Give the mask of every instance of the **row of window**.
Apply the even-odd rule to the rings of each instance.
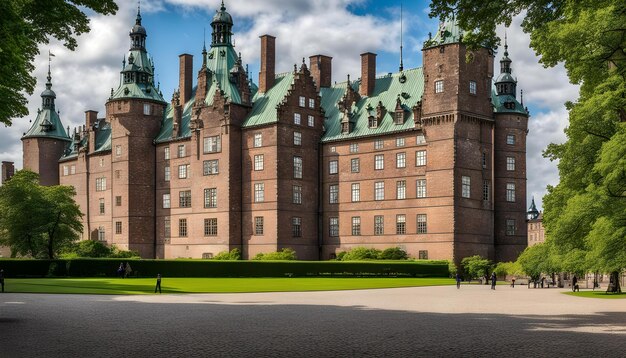
[[[415,166],[426,166],[426,153],[425,149],[420,151],[416,151],[415,156]],[[396,153],[396,168],[406,168],[406,155],[405,151],[400,153]],[[379,154],[374,156],[374,170],[384,170],[384,154]],[[356,173],[360,172],[360,158],[351,158],[351,172]],[[329,160],[329,174],[338,174],[338,160]]]
[[[374,183],[374,200],[385,200],[385,181],[378,181]],[[329,187],[329,204],[339,204],[339,184],[331,184]],[[416,198],[424,198],[427,196],[426,183],[426,179],[416,179]],[[407,185],[406,180],[398,180],[396,183],[396,199],[406,199],[406,191]],[[357,202],[361,201],[361,183],[351,183],[351,202]],[[295,202],[295,196],[294,198],[294,204]]]
[[[374,142],[374,150],[380,150],[384,148],[384,143],[385,143],[384,139],[376,139]],[[406,144],[406,140],[403,136],[395,139],[396,147],[404,147]],[[351,143],[349,146],[350,153],[359,153],[359,143]],[[419,145],[427,143],[423,134],[418,134],[416,137],[416,144]],[[336,152],[336,147],[331,145],[330,150],[332,152]]]
[[[302,107],[306,107],[307,99],[303,96],[299,96],[299,106]],[[315,99],[311,98],[309,98],[308,101],[308,107],[312,109],[316,108],[315,107]]]
[[[102,226],[101,225],[98,229],[98,240],[101,241],[106,241],[106,232],[104,227]],[[122,234],[122,222],[120,221],[116,221],[115,224],[115,234]]]
[[[443,93],[444,91],[444,81],[442,80],[438,80],[436,81],[435,82],[435,93]],[[476,81],[470,80],[469,83],[469,93],[472,94],[477,94],[477,85]]]
[[[416,214],[416,234],[427,234],[427,214]],[[398,214],[396,217],[395,228],[396,226],[395,234],[407,234],[406,225],[406,214]],[[376,215],[374,218],[374,235],[384,235],[384,216],[380,215]],[[329,217],[329,236],[334,237],[339,236],[339,217]],[[351,218],[351,232],[353,236],[361,236],[361,216],[355,216]]]

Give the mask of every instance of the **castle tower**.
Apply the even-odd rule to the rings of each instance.
[[[117,90],[113,91],[106,105],[106,121],[110,123],[111,168],[108,180],[111,184],[111,203],[112,226],[115,227],[111,242],[122,248],[138,251],[143,258],[150,258],[155,256],[155,167],[155,149],[153,141],[159,131],[166,104],[154,82],[154,64],[146,49],[147,30],[142,26],[142,18],[138,7],[136,22],[130,33],[130,50],[123,63],[120,85]]]
[[[494,145],[494,200],[495,260],[500,261],[514,261],[527,245],[526,204],[526,138],[528,130],[528,112],[516,98],[516,89],[517,81],[512,75],[511,60],[508,53],[508,45],[505,37],[504,55],[500,62],[500,73],[495,82],[495,91],[493,95],[495,124]]]
[[[424,93],[422,99],[422,121],[428,148],[426,181],[428,186],[428,196],[439,197],[440,205],[429,213],[430,227],[441,234],[428,238],[435,244],[439,243],[438,256],[453,257],[457,265],[463,257],[479,254],[493,259],[493,204],[491,190],[493,179],[493,167],[492,163],[493,149],[492,137],[494,124],[490,94],[493,62],[493,53],[487,48],[470,51],[463,42],[463,32],[459,27],[454,17],[440,23],[437,33],[425,43],[423,50]]]
[[[56,95],[52,88],[50,62],[49,58],[49,64],[46,88],[41,94],[42,101],[42,105],[38,112],[37,116],[29,130],[22,136],[23,150],[23,168],[39,173],[41,185],[59,185],[59,169],[58,162],[62,155],[66,147],[71,140],[63,127],[59,114],[55,109],[55,103]]]

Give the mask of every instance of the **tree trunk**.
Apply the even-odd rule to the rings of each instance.
[[[609,288],[607,288],[607,292],[620,293],[621,293],[620,278],[620,272],[618,271],[613,271],[610,276],[610,281]]]

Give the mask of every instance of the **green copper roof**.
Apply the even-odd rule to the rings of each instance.
[[[347,134],[341,133],[341,119],[343,115],[340,111],[337,103],[341,100],[347,89],[347,83],[343,82],[332,87],[321,89],[322,104],[326,117],[324,125],[325,131],[322,142],[375,135],[379,135],[407,130],[415,127],[412,109],[422,98],[424,81],[422,68],[416,68],[376,78],[374,91],[370,97],[362,97],[353,108],[353,114],[350,121],[354,123],[353,129]],[[379,102],[385,107],[386,113],[376,128],[369,128],[369,117],[373,110],[374,116]],[[398,98],[400,98],[401,104],[406,112],[404,124],[394,124],[393,117]],[[350,85],[358,92],[360,81],[356,81]],[[403,74],[406,78],[402,83],[400,79]]]
[[[234,67],[237,62],[238,57],[234,49],[231,45],[223,45],[210,48],[207,53],[207,68],[211,70],[213,79],[219,83],[219,87],[230,102],[240,104],[242,103],[240,94],[236,84],[230,81],[230,70]],[[207,104],[212,104],[213,96],[215,88],[210,88],[205,100]]]
[[[184,105],[182,114],[180,135],[172,137],[174,110],[171,104],[168,104],[164,116],[160,131],[155,140],[156,143],[160,143],[169,141],[173,139],[182,138],[187,138],[191,136],[190,123],[195,94],[196,88],[194,88],[191,97],[193,99],[189,101]]]
[[[494,107],[494,113],[516,113],[528,116],[528,113],[522,104],[520,104],[514,96],[510,95],[498,95],[495,89],[492,89],[492,103]],[[513,103],[513,107],[511,108],[506,107],[505,103]]]
[[[29,130],[24,135],[21,139],[37,137],[43,137],[59,139],[67,141],[71,141],[63,127],[61,120],[57,112],[52,109],[44,109],[39,111],[37,116]]]
[[[93,153],[109,151],[112,149],[111,140],[112,139],[111,132],[111,125],[103,119],[99,119],[95,128],[95,144]],[[88,147],[88,137],[85,136],[81,139],[72,139],[68,144],[63,155],[60,160],[62,161],[68,159],[75,158],[78,153],[78,149]]]
[[[154,85],[154,66],[152,61],[147,52],[140,50],[130,50],[128,57],[128,63],[124,67],[121,73],[120,85],[117,90],[113,92],[109,100],[125,98],[134,98],[151,100],[161,102],[166,102]],[[124,80],[125,73],[132,73],[137,76],[146,76],[145,81],[134,80],[129,82]]]
[[[457,43],[461,42],[463,37],[466,32],[461,29],[460,28],[455,17],[453,17],[442,22],[440,22],[438,30],[432,38],[428,40],[424,43],[424,48],[428,48],[446,44]]]
[[[249,127],[278,122],[277,107],[285,97],[293,82],[294,76],[292,72],[277,75],[273,86],[265,93],[257,93],[253,98],[253,106],[252,110],[244,122],[242,127]]]

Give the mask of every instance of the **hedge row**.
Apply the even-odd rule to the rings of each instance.
[[[383,262],[361,261],[342,262],[338,261],[224,261],[202,260],[157,260],[129,259],[122,262],[129,263],[132,269],[131,277],[154,277],[159,273],[167,277],[287,277],[295,276],[299,277],[310,276],[396,276],[419,277],[448,277],[448,261],[393,261]],[[0,268],[4,269],[6,277],[115,277],[120,263],[120,259],[70,259],[48,260],[14,259],[0,259]]]

